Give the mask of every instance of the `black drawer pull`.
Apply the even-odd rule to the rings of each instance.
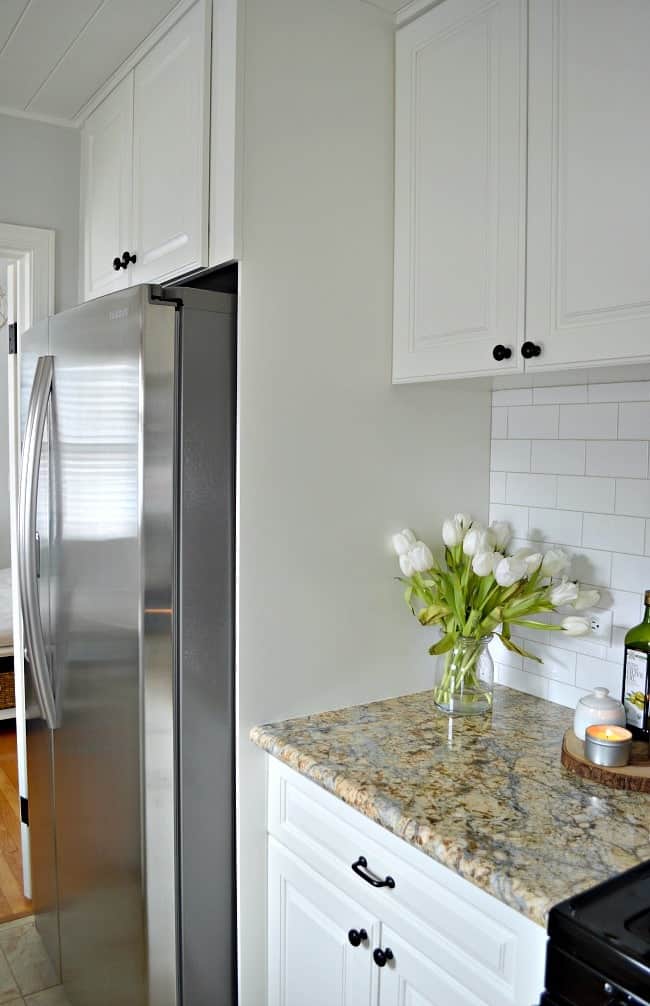
[[[512,355],[512,351],[510,347],[506,347],[498,343],[493,349],[492,356],[498,363],[506,359],[510,359]]]
[[[373,952],[373,960],[378,967],[383,968],[387,962],[393,960],[394,956],[392,951],[389,947],[384,950],[377,948]]]
[[[395,888],[395,881],[391,876],[387,876],[383,881],[367,870],[368,865],[365,857],[361,856],[352,865],[352,870],[365,881],[375,888],[380,888],[387,887],[391,889]]]
[[[362,942],[366,942],[368,939],[368,935],[366,930],[362,928],[361,930],[351,929],[348,933],[348,938],[349,942],[353,947],[358,948]]]

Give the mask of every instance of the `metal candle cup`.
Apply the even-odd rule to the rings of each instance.
[[[606,767],[621,767],[627,765],[630,759],[632,744],[632,735],[630,731],[620,726],[612,725],[595,724],[587,727],[585,733],[585,757],[594,764]]]

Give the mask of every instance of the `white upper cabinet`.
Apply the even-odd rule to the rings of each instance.
[[[397,32],[395,305],[393,378],[395,382],[646,362],[650,359],[650,133],[647,127],[650,98],[650,3],[639,0],[446,0]],[[529,12],[527,80],[526,8]]]
[[[132,283],[160,281],[184,274],[208,264],[208,221],[210,32],[207,5],[197,2],[134,69],[133,240],[133,253],[137,255],[132,274]]]
[[[84,263],[82,296],[84,301],[122,287],[147,282],[162,282],[236,259],[238,250],[236,200],[237,0],[183,0],[121,69],[122,78],[84,121],[82,133],[82,254]],[[114,271],[114,259],[125,263]]]
[[[394,344],[393,378],[396,382],[514,372],[523,369],[519,349],[524,329],[526,30],[526,0],[446,0],[397,32],[396,67],[396,206]]]
[[[527,338],[540,347],[540,355],[529,360],[528,368],[549,369],[605,363],[633,363],[650,358],[650,134],[648,110],[650,103],[650,2],[638,0],[531,0],[529,127],[529,234],[528,251]]]
[[[115,270],[112,262],[131,246],[131,181],[133,114],[133,78],[130,74],[110,94],[86,121],[82,134],[82,172],[83,182],[82,203],[83,279],[84,299],[90,299],[128,286],[127,270]]]

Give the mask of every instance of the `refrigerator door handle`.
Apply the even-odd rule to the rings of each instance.
[[[49,670],[46,646],[41,619],[37,579],[38,575],[38,543],[36,527],[38,487],[40,460],[53,376],[53,356],[43,356],[38,358],[28,408],[21,463],[18,520],[18,552],[20,596],[28,658],[34,677],[35,688],[44,718],[51,729],[56,729],[56,706]]]

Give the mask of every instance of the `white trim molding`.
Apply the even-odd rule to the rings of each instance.
[[[16,316],[19,332],[27,330],[35,321],[45,318],[54,313],[54,266],[55,230],[23,226],[0,222],[0,257],[14,260],[17,268],[17,293]]]

